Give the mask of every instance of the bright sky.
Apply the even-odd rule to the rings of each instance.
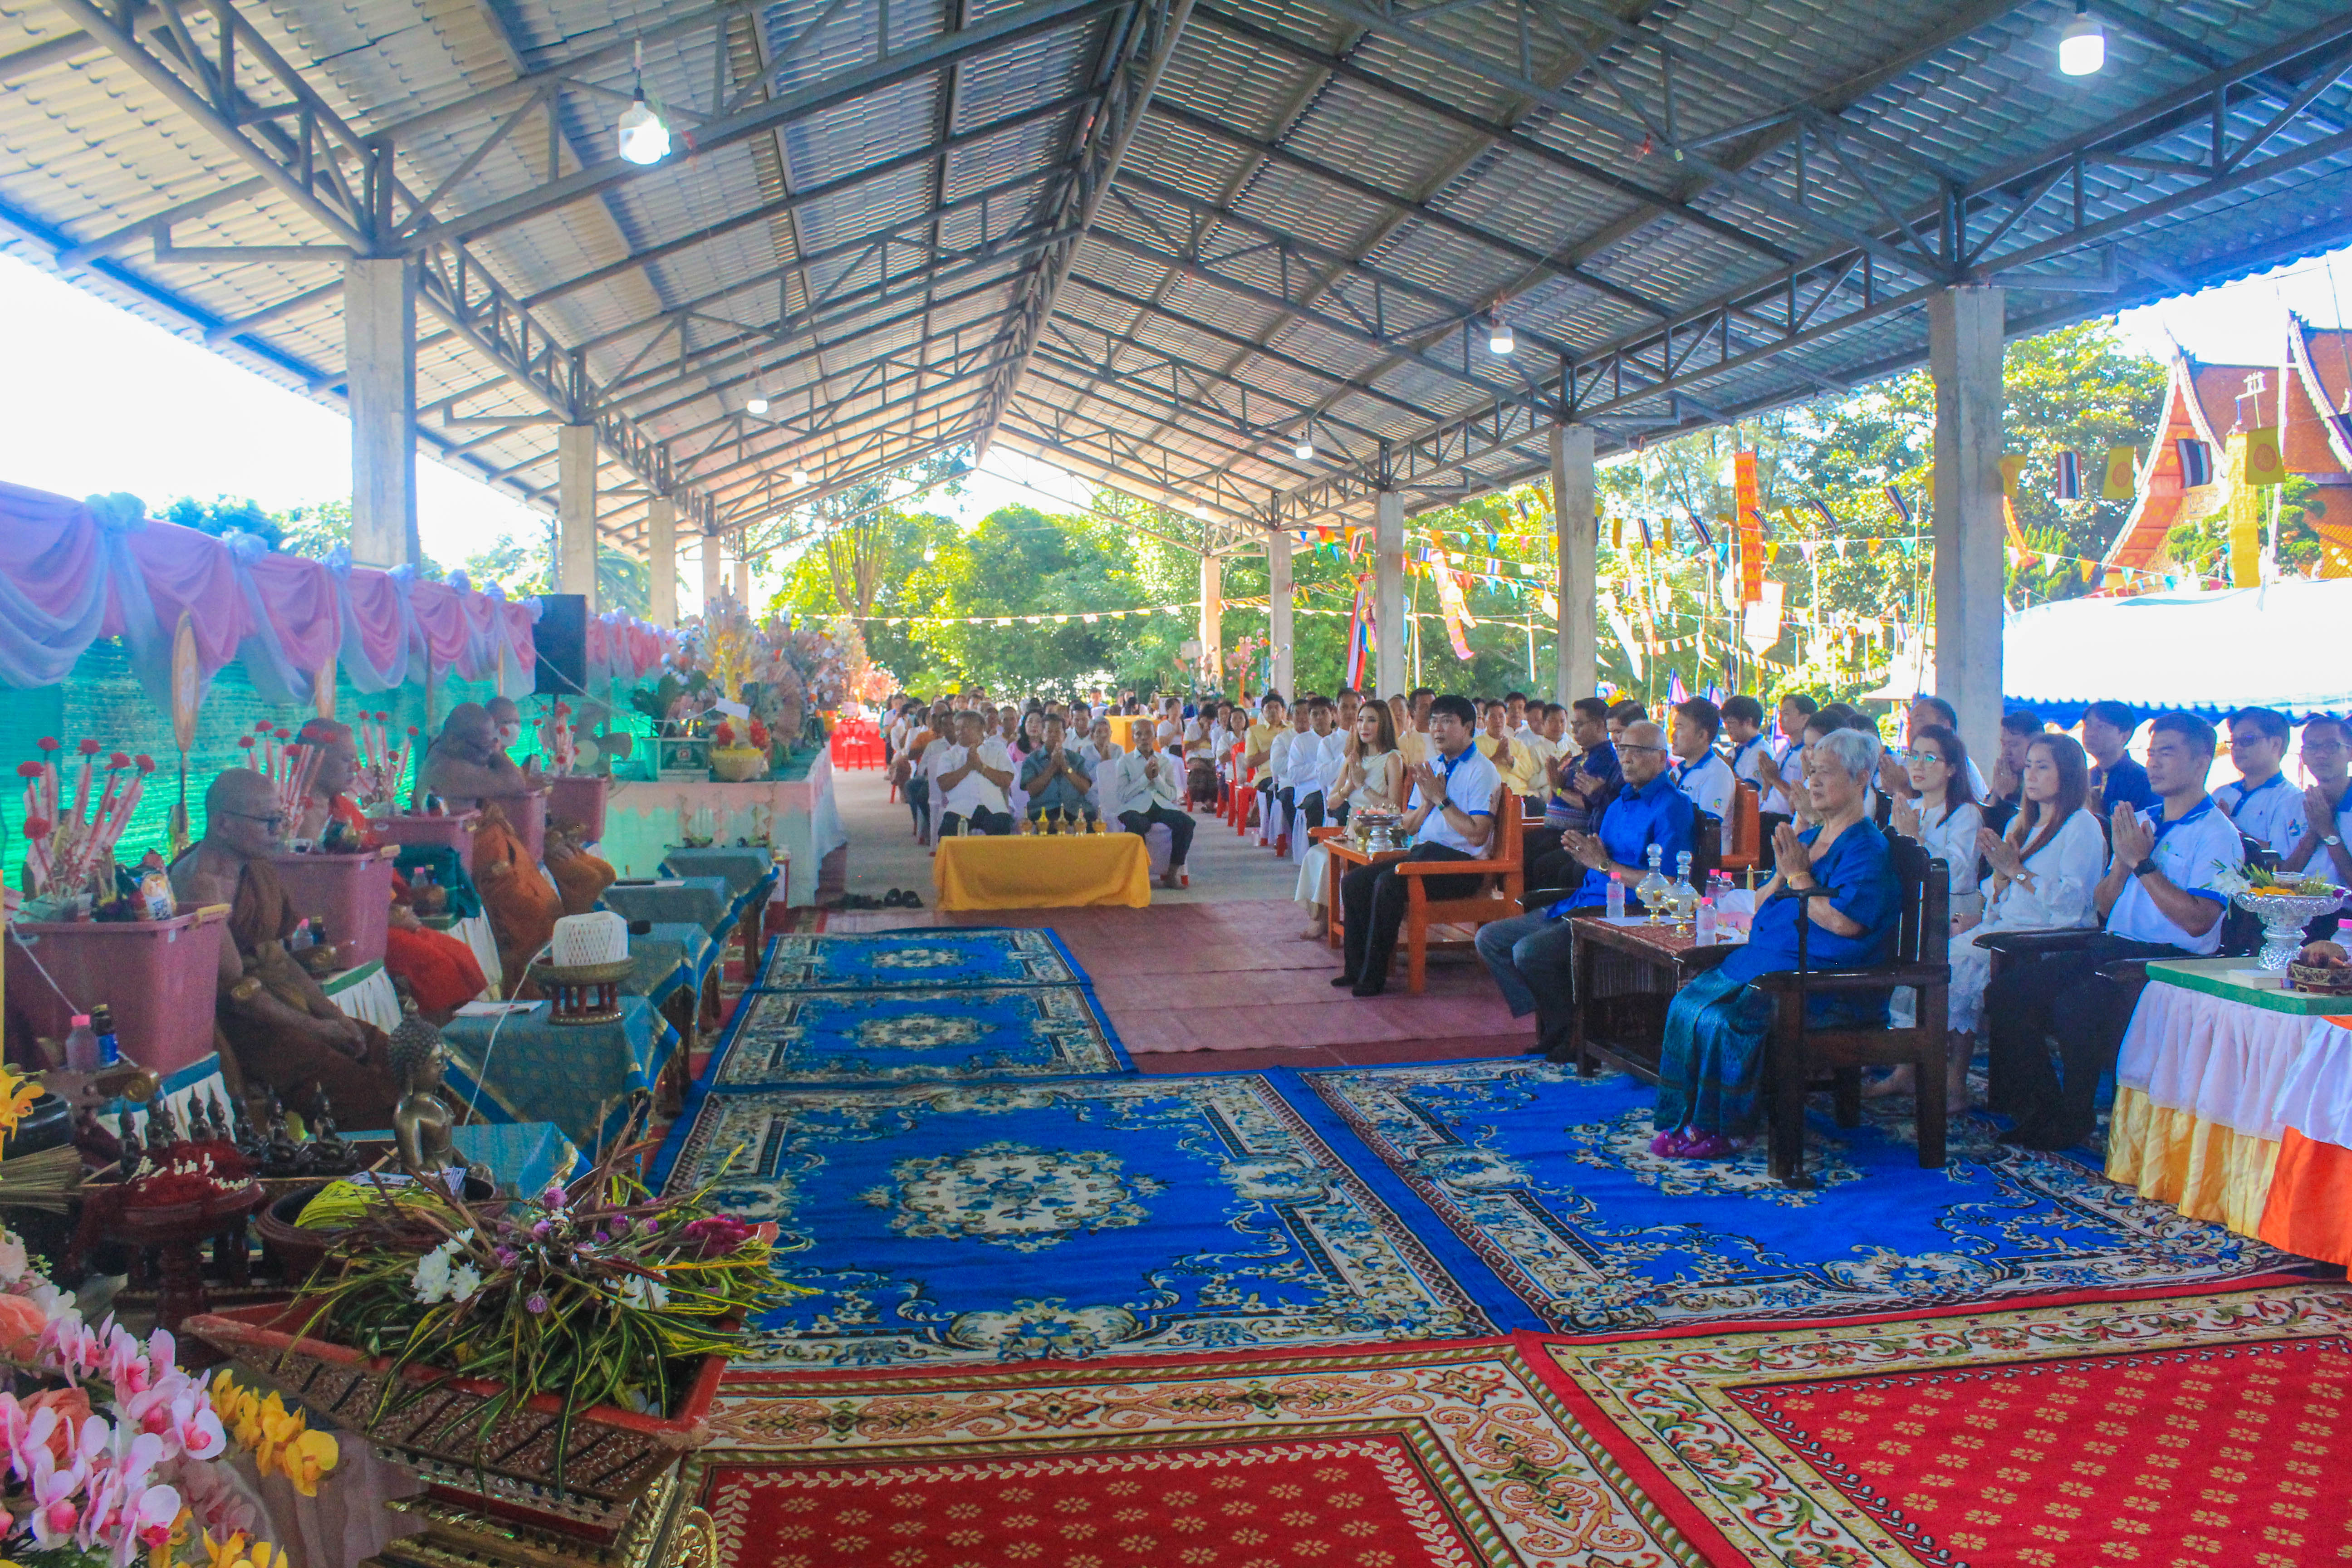
[[[0,256],[0,320],[8,322],[13,375],[0,377],[0,479],[69,495],[126,490],[155,505],[179,494],[250,498],[275,511],[349,493],[349,426],[342,416],[13,258]],[[2174,337],[2194,355],[2221,360],[2274,353],[2288,308],[2322,326],[2344,321],[2338,300],[2352,292],[2352,247],[2331,256],[2123,315],[2119,325],[2135,346],[2161,357]],[[419,463],[420,534],[425,550],[445,564],[454,564],[498,535],[544,525],[529,509],[435,461]],[[946,509],[967,524],[1006,504],[1082,505],[1089,493],[1083,480],[1000,447]]]

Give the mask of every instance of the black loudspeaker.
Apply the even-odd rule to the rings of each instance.
[[[586,600],[583,595],[551,594],[539,595],[544,609],[533,630],[536,656],[534,694],[541,696],[578,697],[586,692],[585,640]]]

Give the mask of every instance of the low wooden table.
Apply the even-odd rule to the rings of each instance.
[[[1324,889],[1328,943],[1334,951],[1344,947],[1344,917],[1339,893],[1341,879],[1355,867],[1386,865],[1405,859],[1411,851],[1402,848],[1373,852],[1363,849],[1344,833],[1320,841],[1327,853]]]
[[[1723,960],[1736,947],[1718,944],[1699,946],[1691,928],[1666,921],[1614,923],[1599,914],[1572,915],[1575,1005],[1571,1019],[1571,1041],[1580,1076],[1592,1076],[1602,1058],[1649,1082],[1656,1082],[1665,1012],[1680,989]]]

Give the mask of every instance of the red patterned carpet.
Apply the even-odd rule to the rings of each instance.
[[[714,1421],[717,1447],[698,1459],[725,1564],[737,1568],[1664,1568],[1702,1562],[1599,1448],[1584,1441],[1516,1342],[1479,1342],[1361,1353],[1234,1356],[1138,1365],[1059,1365],[953,1375],[823,1377],[761,1374],[732,1380]]]
[[[1549,1347],[1571,1406],[1718,1565],[1772,1563],[1955,1568],[2281,1568],[2352,1560],[2352,1290],[2326,1285],[2196,1298],[2081,1304],[1846,1327],[1805,1326]]]

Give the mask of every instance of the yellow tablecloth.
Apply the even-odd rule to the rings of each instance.
[[[1082,836],[950,837],[941,840],[933,864],[937,908],[950,910],[1112,905],[1148,907],[1150,903],[1150,858],[1144,838],[1128,832]]]

